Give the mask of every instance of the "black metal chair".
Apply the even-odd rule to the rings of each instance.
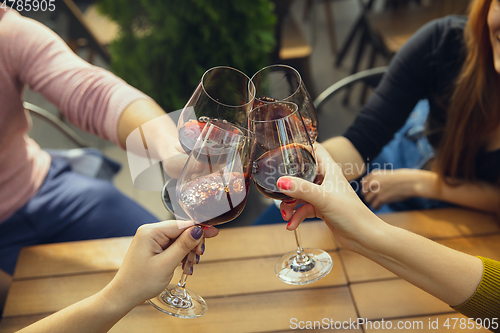
[[[374,88],[376,87],[387,70],[386,66],[382,67],[378,67],[361,71],[357,73],[348,76],[333,84],[322,92],[314,101],[314,104],[319,113],[319,111],[323,104],[337,94],[345,89],[350,89],[354,84],[358,83],[362,83],[364,84],[362,96],[361,100],[361,104],[364,104],[364,100],[366,96],[366,88],[369,87]],[[347,100],[344,100],[344,104],[347,104]]]

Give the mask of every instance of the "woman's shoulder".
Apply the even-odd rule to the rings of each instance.
[[[467,16],[448,15],[448,16],[436,19],[429,22],[420,28],[412,37],[409,43],[411,52],[424,52],[426,57],[438,57],[456,55],[463,49],[464,41],[464,31],[467,21]]]
[[[458,39],[463,40],[463,34],[467,21],[467,16],[449,15],[444,17],[432,20],[423,26],[416,34],[422,34],[432,38],[436,41],[443,39]]]

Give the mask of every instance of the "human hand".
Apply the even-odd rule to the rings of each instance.
[[[281,177],[277,183],[280,191],[294,198],[309,202],[299,207],[293,214],[293,205],[282,203],[280,208],[285,219],[290,221],[286,229],[293,230],[306,218],[317,217],[325,221],[334,234],[338,242],[347,249],[355,250],[359,243],[367,233],[372,232],[381,222],[366,206],[359,198],[343,175],[342,170],[332,159],[327,151],[320,144],[315,144],[319,173],[324,177],[323,182],[319,185],[294,177]]]
[[[384,170],[378,169],[373,171],[361,180],[363,194],[365,203],[370,205],[373,209],[377,209],[386,204],[398,201],[402,201],[419,195],[418,187],[424,186],[425,180],[423,176],[427,171],[415,169],[392,169]]]
[[[198,226],[192,227],[193,222],[164,221],[158,223],[142,225],[134,237],[123,262],[116,276],[100,293],[113,304],[132,308],[161,293],[169,283],[177,266],[193,249],[197,256],[202,255],[204,250],[204,238],[210,238],[218,235],[218,230],[212,226],[204,230]]]

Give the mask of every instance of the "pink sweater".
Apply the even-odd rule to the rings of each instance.
[[[0,9],[0,222],[6,219],[28,202],[42,184],[50,166],[50,156],[45,152],[26,134],[30,126],[30,121],[22,106],[24,85],[28,84],[32,90],[42,93],[46,98],[57,106],[68,120],[77,127],[118,144],[117,128],[119,119],[124,109],[132,102],[139,99],[150,99],[146,95],[126,84],[123,80],[100,68],[90,65],[74,54],[60,38],[48,28],[33,20],[25,18],[14,11]]]

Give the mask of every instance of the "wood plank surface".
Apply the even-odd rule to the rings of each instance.
[[[64,275],[82,273],[96,272],[117,270],[121,264],[132,239],[132,237],[124,237],[122,238],[116,238],[92,240],[76,242],[58,243],[26,247],[22,249],[17,263],[14,275],[14,279]]]
[[[28,315],[34,315],[54,312],[59,310],[94,294],[104,288],[114,276],[114,272],[108,273],[100,273],[76,275],[16,281],[12,283],[7,299],[3,316],[8,317]]]
[[[124,333],[162,332],[166,331],[173,332],[249,332],[288,331],[300,322],[315,321],[322,322],[325,317],[328,322],[356,320],[356,312],[347,287],[309,289],[290,291],[207,299],[208,311],[204,316],[193,320],[175,318],[162,313],[148,304],[138,306],[113,327],[110,331]],[[37,321],[44,316],[31,316],[10,317],[3,319],[0,325],[0,333],[11,333]],[[345,330],[335,330],[341,332],[362,332],[362,329]]]
[[[500,233],[500,221],[492,215],[490,215],[470,210],[455,208],[438,209],[395,213],[389,214],[381,214],[379,217],[388,223],[402,228],[432,239],[438,239],[459,237]]]
[[[356,318],[356,313],[347,287],[337,287],[335,288],[326,288],[269,293],[211,299],[207,300],[208,310],[204,316],[193,320],[178,319],[164,314],[150,306],[139,306],[121,320],[110,332],[130,333],[137,332],[161,332],[165,331],[186,333],[191,332],[257,332],[289,330],[292,318],[297,318],[298,321],[320,321],[324,318],[331,318],[335,320],[343,321]]]
[[[131,241],[131,237],[85,241],[42,245],[23,248],[20,254],[14,277],[15,279],[75,274],[83,272],[87,273],[117,270],[121,264]],[[286,224],[279,224],[222,229],[216,238],[206,240],[206,251],[202,258],[203,262],[243,258],[281,255],[294,249],[296,245],[293,234],[285,229]],[[300,225],[303,247],[317,247],[327,251],[337,250],[332,234],[322,221],[312,221]]]
[[[223,297],[246,294],[327,287],[347,285],[344,272],[340,263],[340,258],[336,252],[330,252],[335,266],[328,276],[315,283],[298,287],[284,283],[277,278],[274,273],[274,265],[280,257],[274,257],[204,263],[195,266],[195,273],[188,280],[187,287],[195,291],[207,299],[213,297]],[[114,276],[116,272],[107,272],[78,275],[61,276],[39,279],[31,279],[14,281],[11,287],[4,313],[5,317],[32,315],[57,311],[97,292],[109,283]],[[175,283],[180,279],[181,270],[177,269],[171,282]]]
[[[470,255],[486,257],[495,260],[500,261],[500,235],[486,235],[479,237],[471,237],[452,239],[442,240],[438,241],[439,243],[462,252],[470,254]]]
[[[206,298],[209,308],[207,314],[195,320],[184,320],[165,315],[147,304],[139,306],[120,321],[110,332],[151,332],[168,330],[175,332],[246,332],[293,331],[293,323],[304,322],[342,321],[357,320],[356,307],[361,318],[372,320],[390,320],[394,326],[399,321],[421,321],[426,325],[418,332],[435,332],[427,325],[437,319],[441,325],[448,318],[463,318],[447,305],[361,256],[338,248],[331,232],[322,221],[306,222],[300,227],[304,247],[317,247],[329,251],[335,266],[328,276],[313,284],[301,286],[286,285],[274,276],[274,264],[281,255],[295,248],[293,232],[286,232],[285,224],[254,226],[222,229],[218,237],[206,241],[206,251],[186,285]],[[101,289],[112,279],[121,263],[131,241],[131,237],[34,246],[22,250],[0,327],[0,333],[13,332],[65,307],[93,294]],[[441,209],[437,210],[397,213],[380,216],[387,222],[433,239],[442,244],[467,253],[500,260],[500,228],[497,220],[492,216],[462,209]],[[385,332],[381,329],[365,327],[365,332]],[[181,274],[179,268],[171,281],[176,282]],[[362,332],[354,328],[353,332]],[[446,331],[459,332],[451,329]]]
[[[396,278],[397,276],[383,267],[359,254],[344,249],[339,252],[342,259],[344,263],[348,281],[351,283],[358,282],[378,280],[392,278]]]
[[[393,279],[380,281],[357,283],[350,286],[354,301],[358,309],[361,318],[376,319],[385,318],[389,319],[393,318],[404,317],[419,316],[450,312],[451,308],[443,302],[402,279]]]

